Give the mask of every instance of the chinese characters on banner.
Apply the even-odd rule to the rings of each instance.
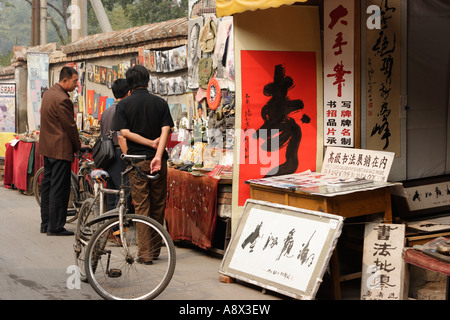
[[[326,0],[324,3],[324,114],[324,145],[329,146],[354,147],[354,37],[354,0]]]
[[[362,273],[361,300],[399,300],[403,299],[403,291],[404,265],[402,254],[404,245],[405,225],[401,224],[379,224],[374,223],[366,225],[364,240],[363,267]]]
[[[240,145],[239,205],[244,205],[246,200],[250,197],[250,190],[245,181],[251,179],[289,174],[315,168],[317,145],[317,79],[316,56],[315,52],[277,51],[241,50],[242,78],[242,112],[241,125],[242,131]]]
[[[31,52],[27,54],[28,76],[29,81],[28,84],[28,104],[32,106],[28,110],[28,126],[30,130],[37,129],[40,124],[41,95],[49,88],[49,55],[46,53],[35,53]]]
[[[15,132],[15,111],[16,85],[13,83],[0,83],[0,132]]]
[[[394,159],[394,153],[361,149],[352,149],[340,147],[328,147],[325,154],[321,173],[331,175],[342,178],[355,178],[371,180],[381,182],[387,182],[388,178]]]
[[[367,149],[380,150],[395,152],[396,156],[400,157],[400,112],[401,66],[401,0],[369,0],[366,5],[379,5],[381,12],[381,29],[367,29],[367,133]]]
[[[446,181],[444,182],[424,185],[420,185],[413,187],[405,188],[405,192],[410,212],[411,211],[419,210],[437,207],[450,205],[450,182]]]

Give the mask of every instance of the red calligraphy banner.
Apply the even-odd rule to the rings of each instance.
[[[317,75],[316,52],[274,51],[262,51],[242,50],[241,54],[242,94],[242,106],[239,159],[239,196],[238,205],[243,206],[250,195],[249,188],[244,181],[270,176],[276,176],[316,169],[317,133]]]

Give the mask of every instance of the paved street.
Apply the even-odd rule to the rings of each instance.
[[[73,236],[65,237],[50,237],[39,232],[40,218],[39,208],[33,196],[27,196],[16,190],[6,189],[0,180],[0,224],[2,228],[0,235],[0,300],[97,300],[101,299],[87,283],[81,283],[80,289],[69,289],[66,282],[72,273],[66,271],[74,262],[72,247],[73,241]],[[260,289],[240,283],[227,284],[218,281],[219,275],[218,271],[222,258],[212,256],[199,249],[177,246],[177,265],[173,279],[166,289],[157,299],[164,300],[278,300],[282,297],[269,293],[264,295]],[[66,225],[66,229],[74,231],[76,226],[75,222]]]

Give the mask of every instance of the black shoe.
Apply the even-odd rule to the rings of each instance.
[[[144,261],[140,258],[136,259],[136,262],[140,264],[148,265],[152,265],[153,263],[153,261],[149,260],[151,261]]]
[[[47,232],[47,236],[70,236],[74,235],[74,232],[70,231],[67,230],[63,228],[61,231],[55,232]]]
[[[47,233],[47,229],[41,228],[40,231],[40,233]]]

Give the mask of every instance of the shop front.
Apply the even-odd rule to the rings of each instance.
[[[346,216],[344,228],[331,262],[332,270],[345,257],[358,257],[355,264],[352,258],[332,272],[340,274],[334,281],[334,297],[340,297],[339,281],[362,277],[364,281],[361,291],[361,299],[404,299],[411,293],[404,290],[403,286],[407,280],[401,272],[391,279],[402,280],[391,285],[399,290],[388,292],[389,283],[383,282],[384,291],[366,285],[369,269],[360,263],[369,250],[364,243],[364,233],[369,226],[369,221],[406,229],[403,234],[395,235],[407,242],[418,233],[408,227],[413,223],[419,226],[424,219],[444,219],[439,232],[428,231],[422,241],[429,241],[439,236],[448,237],[449,218],[442,185],[449,181],[448,148],[446,142],[449,134],[448,107],[448,45],[438,41],[438,31],[449,27],[448,4],[443,1],[355,1],[351,0],[267,1],[248,1],[216,0],[217,17],[233,16],[235,60],[236,116],[233,179],[233,230],[237,228],[248,198]],[[314,192],[300,179],[310,173],[324,173],[324,167],[331,164],[335,167],[326,173],[346,178],[371,180],[383,168],[380,159],[392,159],[386,181],[394,184],[384,190],[367,191],[363,185],[347,191],[348,203],[340,205],[339,197],[330,200],[330,193],[316,184]],[[274,226],[262,224],[254,229],[263,239],[254,243],[254,249],[270,242]],[[361,157],[359,166],[346,176],[341,172],[355,154]],[[378,270],[376,279],[386,282],[390,275],[387,270]],[[307,240],[297,233],[291,237],[294,242],[306,244]],[[439,201],[423,203],[423,197],[436,197]],[[399,264],[397,270],[403,270],[401,253],[397,253]],[[359,218],[355,216],[370,211],[369,215]],[[343,269],[351,269],[351,274],[343,274]],[[374,196],[363,198],[364,191]],[[231,251],[242,249],[232,246]],[[425,85],[422,79],[429,79]]]
[[[364,254],[371,253],[364,242],[365,232],[396,228],[396,240],[417,241],[417,232],[409,228],[412,221],[439,218],[440,229],[426,230],[425,241],[435,239],[437,234],[448,239],[448,215],[450,160],[447,140],[450,135],[448,111],[448,59],[449,45],[433,36],[449,27],[445,0],[391,0],[282,0],[262,1],[207,0],[190,2],[188,18],[83,38],[57,50],[29,53],[28,72],[48,63],[48,79],[43,79],[41,73],[30,73],[26,84],[30,90],[28,103],[27,132],[37,132],[39,127],[39,93],[45,80],[51,86],[62,66],[74,66],[80,74],[80,85],[73,95],[77,125],[95,137],[102,112],[112,101],[111,83],[135,63],[144,64],[150,72],[149,91],[162,97],[168,102],[175,125],[167,147],[169,154],[168,193],[166,211],[167,227],[174,241],[187,241],[205,250],[220,250],[230,262],[229,244],[237,241],[233,230],[248,230],[239,224],[248,200],[263,201],[345,217],[342,233],[324,264],[331,264],[332,297],[339,299],[341,280],[367,279],[369,268],[362,264]],[[308,243],[307,234],[274,235],[275,224],[257,222],[252,230],[252,244],[245,254],[234,244],[230,249],[237,255],[254,254],[270,244],[282,246],[283,239],[300,244]],[[402,282],[394,282],[395,290],[380,290],[380,286],[361,290],[361,299],[407,298],[401,249],[394,260]],[[335,193],[319,184],[329,175],[339,178],[340,187],[347,181],[355,185]],[[389,270],[377,270],[376,276],[389,288]],[[291,263],[287,254],[278,258],[281,268]],[[270,267],[272,274],[286,274]],[[360,184],[361,180],[370,180],[375,184]]]

